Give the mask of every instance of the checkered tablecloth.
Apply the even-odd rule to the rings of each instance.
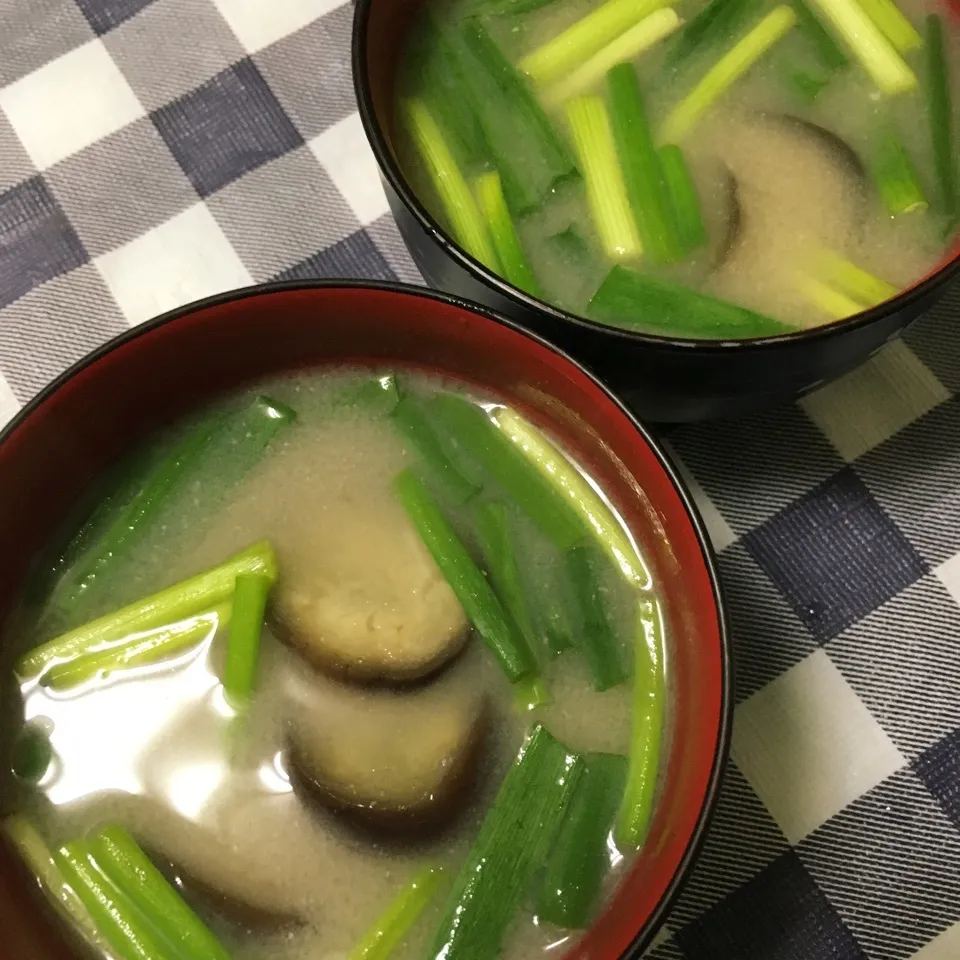
[[[798,404],[747,421],[676,428],[668,440],[687,471],[715,543],[730,606],[738,668],[733,759],[713,828],[696,871],[652,954],[658,960],[957,960],[960,956],[960,400],[960,289],[949,302],[865,367]],[[279,277],[349,276],[420,281],[387,210],[353,100],[349,55],[352,4],[342,0],[0,0],[0,418],[5,420],[64,367],[110,337],[169,308],[219,291]]]

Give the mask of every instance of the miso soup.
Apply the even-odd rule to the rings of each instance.
[[[158,436],[117,468],[60,546],[55,544],[6,643],[23,706],[23,722],[4,727],[10,757],[5,826],[51,901],[94,957],[374,960],[528,958],[578,938],[642,849],[658,798],[660,761],[669,737],[668,615],[638,541],[601,490],[565,450],[504,404],[423,375],[345,371],[267,382]]]
[[[443,0],[428,0],[411,31],[398,85],[396,150],[401,167],[426,207],[468,254],[521,290],[562,309],[614,326],[677,337],[736,338],[776,335],[841,319],[882,303],[930,274],[956,244],[959,207],[956,142],[960,20],[942,0]]]

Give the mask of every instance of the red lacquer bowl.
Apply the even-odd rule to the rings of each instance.
[[[714,802],[728,746],[731,709],[730,656],[716,573],[705,531],[677,474],[651,437],[596,379],[560,352],[502,319],[449,297],[397,286],[335,283],[273,285],[228,295],[183,308],[125,334],[72,368],[23,410],[0,436],[0,615],[8,623],[32,560],[55,534],[97,476],[146,435],[220,395],[267,375],[344,363],[419,368],[467,382],[499,396],[560,439],[590,469],[640,537],[662,585],[668,610],[674,702],[664,788],[647,847],[608,908],[567,957],[588,960],[634,957],[649,943],[692,863]],[[9,850],[0,859],[0,957],[18,960],[66,960],[76,955],[30,878]]]

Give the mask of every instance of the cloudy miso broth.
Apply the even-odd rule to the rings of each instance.
[[[425,206],[470,254],[514,285],[564,309],[616,326],[682,337],[752,337],[818,326],[874,306],[924,278],[945,258],[957,236],[956,85],[960,70],[957,18],[942,0],[706,0],[431,0],[412,30],[401,72],[397,105],[397,157]]]
[[[7,801],[7,830],[66,919],[100,953],[108,956],[278,958],[524,958],[580,936],[642,845],[654,804],[668,716],[664,612],[635,539],[597,488],[552,441],[506,407],[423,377],[343,373],[269,382],[171,431],[123,464],[49,568],[54,574],[37,615],[11,637],[26,724],[7,731],[15,774]],[[463,887],[482,862],[477,889]]]

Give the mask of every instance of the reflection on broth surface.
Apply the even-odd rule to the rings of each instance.
[[[412,32],[397,88],[398,161],[427,208],[469,254],[515,286],[561,308],[615,326],[674,336],[704,338],[766,336],[824,324],[875,306],[925,277],[954,244],[960,207],[956,165],[956,79],[960,65],[957,20],[942,0],[680,0],[430,0]]]
[[[7,829],[69,921],[101,952],[118,956],[276,958],[523,958],[578,937],[641,847],[655,798],[668,709],[663,624],[665,617],[633,539],[596,487],[549,440],[501,405],[474,403],[450,385],[420,378],[344,373],[272,382],[171,431],[119,472],[54,567],[56,577],[33,629],[15,637],[26,725],[17,737],[15,786]]]

